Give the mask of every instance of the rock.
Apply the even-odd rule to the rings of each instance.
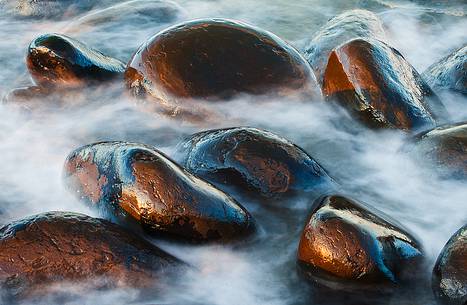
[[[337,291],[358,292],[364,291],[382,293],[390,292],[405,285],[415,278],[419,272],[423,261],[422,249],[420,243],[404,229],[393,220],[380,212],[342,196],[333,195],[320,198],[315,203],[310,217],[303,231],[298,248],[298,267],[301,274],[311,281],[317,284]]]
[[[446,110],[439,99],[411,65],[403,57],[398,51],[377,40],[370,40],[356,39],[348,42],[335,49],[331,53],[326,69],[323,82],[323,93],[327,100],[335,100],[359,119],[370,127],[383,128],[396,128],[406,130],[415,130],[428,127],[434,127],[438,122],[442,122],[448,115]]]
[[[132,93],[140,97],[149,97],[167,112],[176,113],[180,107],[190,111],[195,105],[188,100],[201,99],[211,101],[228,100],[240,94],[265,95],[269,96],[318,98],[320,94],[312,71],[305,59],[292,47],[271,33],[240,22],[222,19],[203,19],[184,23],[161,31],[142,45],[130,61],[125,74],[127,86]]]
[[[467,178],[467,122],[462,122],[452,125],[445,125],[419,134],[414,137],[413,146],[414,144],[413,151],[425,157],[425,159],[436,165],[442,172],[447,170],[449,177],[460,178]]]
[[[82,214],[66,212],[49,212],[29,217],[3,226],[0,230],[0,281],[3,292],[7,291],[11,298],[31,297],[38,294],[45,295],[54,284],[61,285],[67,282],[82,283],[96,279],[95,284],[103,287],[94,287],[96,289],[123,286],[138,288],[156,287],[164,283],[176,270],[185,265],[181,261],[141,238],[132,234],[120,227],[107,221],[90,217]]]
[[[443,58],[438,62],[430,66],[422,75],[422,76],[431,87],[436,90],[450,90],[467,95],[467,46],[464,47]]]
[[[254,225],[252,217],[241,205],[228,195],[218,190],[211,185],[187,172],[160,152],[147,146],[132,143],[118,142],[105,142],[88,145],[77,149],[68,156],[65,167],[66,183],[93,207],[100,210],[104,217],[113,218],[121,215],[127,223],[135,221],[141,224],[148,232],[180,237],[193,241],[227,240],[243,236],[253,231]]]
[[[385,33],[381,20],[373,13],[366,10],[349,10],[329,20],[314,36],[305,49],[305,57],[312,67],[315,72],[319,83],[322,84],[324,74],[330,53],[335,48],[351,39],[360,38],[373,38],[385,41]]]
[[[44,87],[80,87],[86,85],[93,85],[108,81],[122,76],[125,68],[124,64],[118,60],[104,55],[98,51],[90,48],[78,41],[66,36],[57,34],[46,34],[35,39],[29,46],[27,57],[27,65],[30,73],[37,85]]]
[[[442,304],[453,305],[463,305],[467,304],[467,225],[465,225],[455,233],[444,247],[441,252],[438,258],[433,271],[432,286],[435,295]]]
[[[94,0],[0,0],[0,9],[7,14],[17,17],[46,18],[57,18],[64,19],[69,18],[83,12],[93,9],[94,7],[98,7],[100,1]]]
[[[178,146],[178,151],[183,157],[182,164],[191,172],[215,184],[222,189],[234,185],[242,190],[268,197],[301,191],[308,191],[321,189],[333,185],[333,180],[315,160],[299,147],[285,139],[267,131],[245,127],[236,127],[226,129],[210,130],[195,134]]]

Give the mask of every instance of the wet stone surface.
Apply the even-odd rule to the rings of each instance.
[[[184,165],[189,171],[214,183],[219,187],[225,189],[232,185],[236,186],[239,190],[264,197],[271,197],[305,191],[323,191],[334,186],[333,180],[326,172],[314,159],[298,146],[279,136],[267,131],[254,128],[242,127],[231,128],[205,131],[194,135],[178,145],[178,152]]]
[[[140,144],[120,142],[104,142],[81,147],[70,154],[66,161],[64,174],[68,186],[93,207],[101,211],[105,218],[123,218],[125,222],[136,222],[142,225],[145,230],[152,233],[192,241],[230,240],[248,235],[254,231],[254,222],[250,214],[234,199],[206,182],[192,175],[157,150]]]

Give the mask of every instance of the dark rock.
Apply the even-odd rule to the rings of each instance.
[[[323,79],[330,52],[335,48],[351,39],[360,38],[373,38],[385,41],[385,34],[382,23],[374,13],[364,10],[349,10],[331,19],[316,33],[313,38],[304,50],[306,58],[315,72],[319,83],[321,84]]]
[[[170,275],[174,275],[177,268],[184,266],[184,263],[143,239],[133,235],[122,228],[107,221],[90,217],[82,214],[66,212],[50,212],[37,215],[10,223],[0,229],[0,281],[2,289],[8,293],[11,298],[20,298],[46,294],[53,284],[59,285],[68,282],[80,283],[97,279],[95,289],[104,288],[110,288],[118,286],[141,288],[156,287],[165,283]]]
[[[65,176],[68,185],[93,207],[100,210],[104,217],[111,218],[122,216],[129,223],[135,221],[139,223],[149,232],[174,235],[194,241],[227,240],[246,235],[254,229],[253,219],[247,211],[234,199],[186,171],[157,150],[143,145],[121,142],[104,142],[81,147],[68,156],[65,167]]]
[[[435,295],[441,303],[449,305],[467,305],[467,225],[465,225],[454,234],[442,250],[433,270],[432,286]]]
[[[183,155],[183,164],[191,172],[202,177],[224,189],[233,184],[243,190],[248,190],[252,193],[267,197],[300,191],[309,191],[331,186],[333,181],[326,172],[315,160],[299,147],[293,144],[287,140],[272,133],[254,128],[238,127],[206,131],[194,135],[187,140],[178,145],[178,152]]]
[[[438,62],[429,67],[422,75],[422,76],[434,90],[451,90],[467,95],[467,46],[464,47],[443,58]]]
[[[268,95],[290,97],[316,97],[320,95],[313,72],[303,57],[293,48],[276,36],[263,30],[239,22],[221,19],[206,19],[183,23],[160,32],[144,43],[129,62],[125,75],[128,87],[135,96],[150,97],[166,112],[176,114],[181,107],[190,112],[195,104],[186,100],[203,99],[210,101],[227,100],[239,94]]]
[[[442,171],[447,171],[450,177],[461,178],[467,178],[467,122],[462,122],[452,125],[447,125],[439,127],[417,135],[414,139],[414,151],[424,156],[428,160],[434,164]]]
[[[298,248],[298,264],[299,270],[303,276],[319,285],[338,291],[344,291],[390,292],[411,282],[419,273],[423,260],[422,248],[418,241],[393,220],[380,212],[344,197],[334,195],[320,198],[316,201],[311,215],[303,231]]]
[[[118,60],[104,55],[98,51],[90,48],[78,41],[66,36],[57,34],[46,34],[35,39],[29,46],[27,58],[27,65],[30,73],[37,85],[45,87],[77,87],[96,84],[111,80],[122,75],[126,66]]]
[[[7,14],[17,17],[46,18],[68,18],[97,7],[101,1],[93,0],[0,0],[0,9]]]
[[[327,100],[335,100],[345,108],[370,127],[383,128],[395,128],[407,130],[415,130],[427,127],[434,127],[437,123],[447,118],[447,112],[439,99],[422,79],[418,73],[404,58],[398,51],[377,40],[354,39],[333,50],[330,55],[323,81],[323,93]]]

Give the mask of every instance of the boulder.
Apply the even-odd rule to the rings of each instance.
[[[244,236],[252,232],[254,228],[254,222],[248,211],[232,198],[210,184],[191,174],[160,152],[148,146],[133,143],[119,142],[102,142],[81,147],[70,154],[66,161],[64,175],[68,186],[106,218],[122,220],[129,224],[137,222],[148,232],[168,236],[176,236],[191,241],[228,240]]]

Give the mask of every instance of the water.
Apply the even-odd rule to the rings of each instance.
[[[413,157],[403,152],[407,139],[404,133],[396,131],[370,131],[319,103],[272,100],[259,105],[249,96],[218,106],[226,116],[224,120],[205,126],[183,123],[138,111],[126,95],[114,95],[121,89],[117,86],[80,94],[68,100],[79,106],[62,109],[51,108],[30,114],[5,105],[0,105],[0,184],[1,224],[36,213],[54,210],[78,211],[93,216],[98,216],[63,189],[61,178],[62,167],[67,153],[79,146],[100,140],[126,140],[153,145],[171,156],[178,141],[191,134],[209,128],[237,126],[253,126],[271,130],[289,139],[305,149],[342,184],[344,191],[392,216],[415,233],[424,244],[429,263],[428,272],[443,245],[456,230],[467,222],[465,182],[441,179],[428,166],[423,166]],[[89,291],[89,287],[63,284],[62,289],[74,295],[66,304],[207,304],[211,305],[264,304],[317,304],[307,287],[297,278],[294,265],[299,236],[314,196],[275,203],[269,207],[233,194],[256,217],[261,229],[259,236],[244,247],[215,245],[205,246],[187,246],[154,239],[156,244],[197,267],[159,298],[141,301],[137,292],[132,290]],[[182,11],[175,19],[163,24],[142,22],[123,24],[100,31],[76,31],[69,34],[126,62],[138,46],[157,31],[179,21],[204,17],[221,17],[242,20],[271,31],[300,48],[327,19],[348,9],[363,8],[376,12],[384,22],[391,43],[421,72],[435,61],[467,42],[467,27],[466,8],[454,3],[443,6],[426,4],[422,6],[411,1],[304,0],[298,1],[263,0],[259,1],[244,0],[192,1],[177,1]],[[41,34],[67,30],[80,16],[63,21],[16,20],[0,14],[2,34],[0,46],[0,97],[13,88],[30,84],[25,67],[25,54],[29,41]],[[444,94],[443,100],[456,122],[467,119],[466,98]],[[414,304],[433,304],[429,290],[420,290],[410,300]],[[392,302],[398,304],[407,301],[395,298]],[[46,300],[43,304],[52,304],[55,300]],[[36,103],[47,104],[47,99]]]

